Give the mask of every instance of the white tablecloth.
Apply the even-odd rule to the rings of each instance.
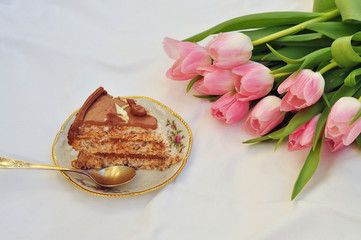
[[[252,13],[271,11],[312,11],[312,0],[222,0],[178,1],[174,0],[132,1],[69,1],[65,0],[51,1],[0,0],[0,130],[1,134],[0,155],[32,162],[52,165],[51,148],[55,137],[61,126],[71,113],[82,105],[84,101],[97,87],[102,86],[113,96],[148,96],[161,102],[180,115],[189,125],[193,134],[193,147],[187,163],[177,178],[169,184],[157,190],[137,196],[114,198],[92,195],[74,186],[58,172],[30,170],[0,170],[0,238],[5,240],[12,239],[165,239],[360,239],[361,229],[361,151],[354,145],[332,155],[325,147],[318,170],[304,190],[294,201],[290,201],[293,185],[309,151],[287,152],[285,143],[274,153],[275,142],[270,142],[253,145],[241,144],[252,136],[242,131],[242,123],[227,125],[213,118],[209,109],[210,103],[185,92],[186,83],[167,79],[165,73],[173,62],[167,57],[162,48],[162,40],[166,36],[182,40],[230,18]]]

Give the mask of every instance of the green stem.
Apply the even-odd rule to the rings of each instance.
[[[339,11],[340,10],[336,9],[329,12],[328,12],[321,16],[304,22],[294,26],[286,29],[267,36],[253,41],[253,46],[255,46],[260,45],[265,43],[279,38],[287,35],[295,33],[304,29],[308,24],[316,22],[320,22],[328,20],[333,18],[339,15]]]
[[[283,73],[273,74],[274,78],[278,78],[292,74],[292,72],[287,72]]]
[[[319,73],[323,74],[329,70],[339,65],[334,61],[333,61],[318,71]]]

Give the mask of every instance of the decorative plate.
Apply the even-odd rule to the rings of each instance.
[[[192,135],[189,127],[181,117],[166,106],[156,100],[146,97],[134,96],[136,97],[122,97],[123,99],[130,98],[134,99],[141,105],[150,111],[158,120],[158,128],[170,142],[170,146],[173,151],[182,152],[183,159],[166,170],[162,171],[154,170],[137,170],[137,174],[134,180],[126,184],[115,187],[108,188],[99,186],[90,179],[84,175],[68,172],[61,172],[67,179],[76,186],[85,191],[96,195],[114,197],[119,197],[136,195],[152,191],[164,186],[170,182],[178,175],[185,165],[191,149],[192,141]],[[52,153],[54,163],[58,166],[67,167],[71,167],[71,161],[76,159],[78,153],[69,146],[67,140],[68,131],[75,118],[77,111],[67,119],[56,136],[53,144]]]

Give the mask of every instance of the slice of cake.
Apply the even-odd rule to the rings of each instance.
[[[110,95],[100,86],[94,93],[90,95],[78,112],[68,132],[68,142],[78,153],[77,159],[72,162],[73,167],[83,169],[100,168],[117,165],[123,165],[133,167],[137,169],[151,169],[164,170],[182,159],[181,153],[172,153],[167,140],[163,135],[158,128],[158,121],[148,110],[138,104],[132,99],[121,100],[119,97],[115,98]]]

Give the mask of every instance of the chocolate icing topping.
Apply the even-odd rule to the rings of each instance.
[[[80,120],[84,120],[85,115],[89,108],[93,103],[94,102],[103,94],[107,94],[103,87],[100,87],[94,91],[87,99],[77,114],[76,118],[77,117]]]
[[[145,108],[139,105],[138,106],[134,99],[127,99],[127,101],[130,107],[133,114],[133,115],[138,116],[146,116],[147,114],[147,112]]]
[[[129,105],[119,97],[115,98],[108,94],[106,90],[102,87],[98,87],[88,98],[78,112],[74,121],[69,130],[68,139],[69,145],[77,137],[80,125],[89,124],[105,126],[129,126],[146,128],[157,129],[157,119],[153,116],[147,113],[146,109],[136,103],[133,99]],[[124,110],[123,113],[118,113],[116,104]],[[133,112],[134,106],[140,111],[135,110],[135,113]],[[145,115],[141,112],[139,116],[139,112],[145,111]],[[124,117],[122,114],[128,115]]]

